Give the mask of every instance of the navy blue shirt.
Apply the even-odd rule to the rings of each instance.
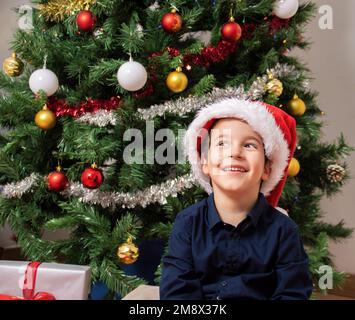
[[[180,212],[176,217],[169,241],[169,251],[163,258],[163,267],[160,285],[160,299],[309,299],[313,286],[308,267],[308,257],[304,250],[297,225],[293,220],[268,204],[263,194],[259,193],[257,202],[244,220],[235,227],[222,221],[215,206],[213,192],[210,196]]]

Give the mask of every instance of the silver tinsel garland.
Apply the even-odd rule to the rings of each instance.
[[[115,126],[116,124],[116,118],[114,112],[115,111],[100,110],[94,113],[88,113],[76,119],[76,121],[81,122],[82,122],[94,125],[101,127],[106,127],[107,125],[111,125]]]
[[[31,175],[18,182],[10,183],[7,184],[2,186],[2,189],[1,194],[6,198],[21,198],[23,194],[31,190],[31,188],[36,186],[37,185],[37,181],[40,179],[40,175],[33,173]]]
[[[146,109],[138,108],[138,114],[141,119],[146,120],[150,120],[157,116],[163,116],[167,113],[176,114],[182,116],[186,114],[199,109],[205,105],[213,103],[226,98],[232,97],[255,100],[261,99],[265,92],[265,86],[269,80],[267,73],[254,81],[247,92],[245,92],[244,86],[240,85],[239,87],[215,88],[209,93],[201,97],[194,97],[180,98],[176,100],[166,102],[162,104],[153,105],[149,108]],[[104,127],[108,125],[116,125],[117,122],[114,111],[101,110],[94,113],[89,113],[79,117],[76,121],[84,122],[101,127]],[[275,78],[288,77],[295,79],[299,78],[302,74],[292,65],[277,63],[274,68],[269,69]],[[302,90],[309,91],[310,86],[309,79],[302,82]]]
[[[228,87],[223,89],[219,88],[215,88],[209,93],[202,97],[194,97],[180,98],[176,100],[166,102],[162,104],[153,105],[147,109],[138,108],[138,112],[143,120],[150,120],[157,116],[163,116],[167,113],[177,114],[181,116],[185,114],[199,109],[205,105],[213,103],[225,98],[234,97],[244,99],[258,100],[265,94],[265,86],[269,80],[268,79],[268,75],[263,75],[262,77],[258,77],[252,84],[247,92],[245,92],[243,84],[236,88],[234,87]],[[296,79],[300,77],[301,73],[292,65],[283,64],[277,63],[274,68],[268,70],[277,78],[288,76]],[[309,81],[304,81],[302,89],[306,90],[309,89]]]
[[[195,184],[195,180],[191,174],[188,174],[180,177],[168,180],[160,184],[153,185],[143,190],[132,193],[104,192],[97,189],[94,190],[85,188],[81,183],[77,182],[70,183],[68,188],[61,192],[62,195],[66,197],[78,197],[81,202],[92,204],[96,204],[106,208],[113,210],[118,206],[125,208],[133,208],[137,206],[145,207],[152,203],[166,204],[167,202],[166,198],[170,196],[175,197],[180,193],[187,189],[192,188]],[[36,183],[42,176],[33,173],[28,177],[18,182],[4,185],[1,192],[5,198],[21,198],[23,194],[29,191],[36,186]]]
[[[137,206],[140,206],[144,208],[151,203],[155,203],[166,204],[166,198],[169,196],[176,197],[178,193],[193,187],[195,180],[190,173],[186,175],[178,178],[169,180],[157,185],[152,185],[144,190],[131,193],[103,192],[99,190],[92,190],[84,188],[79,182],[71,183],[69,187],[61,193],[64,196],[69,197],[73,196],[79,198],[79,200],[85,203],[100,205],[104,208],[108,208],[115,209],[116,206],[120,206],[123,208],[133,208]]]
[[[163,104],[157,105],[153,105],[147,109],[138,109],[139,116],[144,120],[150,120],[157,116],[162,116],[166,113],[170,113],[177,114],[181,116],[192,111],[197,110],[206,104],[212,103],[218,100],[233,96],[234,97],[246,98],[247,96],[244,92],[244,86],[237,87],[239,88],[229,87],[225,89],[218,88],[214,88],[211,92],[207,94],[202,97],[195,97],[181,98],[172,101],[168,101]]]
[[[157,202],[164,205],[168,196],[176,197],[178,193],[193,187],[196,181],[190,173],[184,176],[166,181],[158,185],[153,185],[144,190],[133,193],[101,192],[103,191],[86,189],[78,182],[71,183],[69,187],[61,193],[68,197],[73,196],[78,197],[83,202],[93,204],[98,204],[105,208],[109,208],[113,209],[118,205],[124,208],[133,208],[137,206],[145,207],[150,204]],[[150,120],[157,116],[164,116],[166,112],[181,115],[197,110],[203,106],[229,97],[233,97],[256,100],[261,98],[265,92],[265,86],[268,81],[268,76],[264,75],[256,79],[247,92],[245,92],[243,84],[237,88],[233,87],[223,88],[215,88],[209,93],[202,97],[194,97],[182,98],[172,101],[168,101],[163,104],[154,105],[147,109],[138,109],[139,117],[145,120]],[[21,181],[4,185],[1,192],[5,198],[19,198],[31,189],[41,177],[34,173]],[[113,111],[102,110],[97,112],[84,115],[76,120],[88,123],[102,127],[109,125],[116,125],[116,119]],[[270,69],[275,78],[290,76],[296,79],[302,74],[293,66],[278,63],[274,68]],[[309,80],[304,80],[302,89],[309,90]],[[110,158],[104,167],[110,167],[116,160]]]

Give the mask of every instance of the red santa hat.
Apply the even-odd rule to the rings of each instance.
[[[205,135],[210,129],[216,120],[223,118],[238,118],[248,123],[254,131],[258,133],[263,140],[265,153],[266,157],[271,161],[271,172],[268,180],[263,181],[260,192],[264,194],[271,206],[276,207],[282,192],[287,176],[288,167],[295,151],[297,135],[296,134],[296,123],[294,118],[275,106],[269,105],[265,103],[234,98],[229,98],[207,106],[199,110],[191,124],[189,126],[184,138],[185,153],[191,165],[193,175],[198,182],[205,190],[209,195],[212,191],[212,187],[210,183],[210,177],[204,174],[202,170],[201,153],[201,142]]]

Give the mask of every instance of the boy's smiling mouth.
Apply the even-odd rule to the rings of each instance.
[[[229,166],[221,169],[223,170],[221,171],[228,172],[233,172],[244,173],[248,171],[244,168],[245,167],[240,166]]]

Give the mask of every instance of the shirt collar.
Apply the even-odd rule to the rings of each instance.
[[[268,208],[268,203],[266,199],[263,194],[259,192],[258,198],[257,201],[253,207],[250,211],[247,216],[249,216],[254,226],[256,226],[262,213]],[[207,222],[209,230],[210,230],[218,223],[222,222],[219,215],[214,202],[214,193],[211,193],[207,199],[208,209]]]

